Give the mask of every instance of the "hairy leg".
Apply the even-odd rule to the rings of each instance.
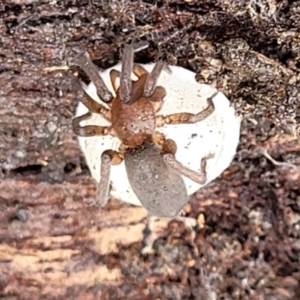
[[[161,109],[161,108],[163,104],[163,100],[166,95],[166,91],[163,87],[160,86],[156,87],[151,97],[146,98],[149,100],[153,107],[156,113],[157,112]]]
[[[158,79],[165,65],[165,63],[164,62],[160,60],[155,65],[153,69],[149,75],[147,77],[144,88],[144,94],[147,98],[151,97],[154,92],[157,82]]]
[[[102,153],[101,158],[101,167],[100,174],[101,178],[100,181],[97,186],[96,194],[95,201],[96,199],[96,204],[100,206],[100,207],[104,207],[107,203],[109,199],[110,174],[111,164],[116,164],[121,163],[122,159],[119,154],[119,153],[113,150],[107,150]]]
[[[89,55],[86,51],[85,53],[76,58],[72,63],[80,67],[87,75],[94,84],[95,84],[99,98],[103,101],[106,102],[110,102],[113,100],[113,96],[109,90],[106,86],[103,80],[99,74],[99,72],[96,66],[91,60]]]
[[[162,106],[162,104],[163,98],[164,98],[166,94],[166,90],[164,88],[160,86],[156,87],[154,85],[154,87],[151,91],[150,96],[145,95],[145,90],[142,91],[142,95],[146,97],[149,101],[154,102],[161,102],[162,103],[157,104],[158,103],[152,103],[153,106],[155,110],[155,112],[158,112]],[[141,83],[137,89],[141,88],[145,89],[145,85],[149,77],[149,76],[154,76],[149,73],[143,66],[136,64],[133,67],[133,73],[139,78],[139,82]],[[133,92],[137,93],[137,90]],[[150,79],[150,81],[154,78]],[[156,85],[156,80],[155,83]]]
[[[120,77],[120,95],[122,103],[129,103],[130,101],[129,97],[130,97],[132,85],[131,76],[132,71],[139,77],[143,75],[148,73],[144,68],[138,65],[133,65],[133,54],[146,48],[150,45],[146,42],[141,42],[141,43],[130,45],[125,45],[123,54],[122,59],[122,68],[121,72],[114,70],[110,71],[111,80],[113,87],[116,93],[118,88],[116,83],[116,79]]]
[[[175,157],[176,150],[177,148],[175,142],[172,140],[168,139],[164,141],[163,146],[162,155],[164,160],[167,165],[180,174],[187,177],[196,182],[200,184],[204,184],[206,181],[206,167],[207,159],[214,157],[211,155],[205,156],[207,157],[202,158],[200,165],[200,172],[197,172],[190,169],[182,165]]]
[[[132,87],[130,95],[130,101],[127,103],[125,104],[132,104],[138,100],[142,97],[143,97],[143,93],[142,89],[144,85],[143,82],[144,82],[143,77],[141,80],[139,77],[139,80],[134,82],[132,85]],[[120,72],[116,70],[111,70],[110,74],[110,78],[114,89],[116,93],[118,89],[117,80],[120,76]]]
[[[177,113],[165,116],[160,115],[156,117],[157,127],[160,127],[165,125],[166,124],[170,124],[191,123],[195,123],[203,120],[209,116],[213,113],[215,109],[214,106],[212,99],[215,97],[218,92],[215,92],[212,96],[207,99],[208,105],[209,106],[202,111],[197,114],[187,113]]]
[[[117,92],[118,88],[117,82],[117,78],[121,78],[120,77],[121,72],[117,70],[113,69],[110,72],[110,78],[114,91]]]
[[[111,111],[99,103],[89,96],[89,95],[84,89],[83,91],[84,96],[80,100],[89,110],[89,112],[101,114],[103,117],[109,121],[111,120]]]
[[[81,116],[74,118],[72,122],[72,125],[74,133],[79,136],[86,137],[100,135],[114,134],[110,126],[101,126],[93,125],[81,126],[80,123],[81,121],[89,119],[91,117],[91,113],[89,112]]]
[[[151,104],[156,114],[157,111],[158,112],[159,112],[163,105],[163,101],[154,101],[156,102],[151,102]]]
[[[133,66],[133,70],[132,70],[135,75],[139,78],[143,76],[144,74],[144,76],[149,74],[149,73],[145,68],[138,64],[134,64]]]
[[[132,86],[131,75],[133,63],[133,52],[134,50],[132,46],[127,44],[126,46],[125,44],[122,60],[122,68],[120,76],[120,86],[119,90],[121,102],[127,104],[130,102],[131,98],[131,90]]]

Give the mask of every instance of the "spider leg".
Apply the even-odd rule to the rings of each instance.
[[[152,104],[154,108],[155,112],[158,112],[162,106],[163,103],[162,102],[166,94],[166,90],[162,87],[161,86],[155,87],[154,88],[151,92],[149,96],[145,95],[144,88],[145,90],[145,84],[152,73],[151,74],[143,67],[141,65],[135,64],[133,67],[133,72],[139,79],[139,83],[142,83],[138,86],[137,90],[139,91],[141,87],[143,90],[142,95],[146,96],[147,99],[151,102],[161,102],[161,103],[152,103]],[[136,87],[134,84],[132,95],[133,97],[133,94],[137,94]]]
[[[132,81],[131,80],[131,72],[133,71],[136,76],[140,77],[143,75],[148,75],[148,73],[142,66],[138,65],[137,64],[133,65],[133,53],[144,49],[148,47],[149,45],[148,43],[142,42],[143,43],[136,44],[132,46],[131,45],[127,45],[124,47],[124,51],[122,61],[122,72],[115,70],[111,70],[110,75],[111,81],[115,92],[117,92],[118,88],[117,83],[117,78],[123,79],[126,83],[124,92],[128,95],[130,94]],[[122,96],[126,96],[125,94]]]
[[[176,171],[180,174],[187,177],[196,182],[200,184],[204,184],[206,181],[206,167],[207,159],[212,158],[212,155],[209,155],[203,158],[202,159],[200,165],[200,172],[197,172],[190,169],[182,165],[175,157],[176,147],[177,149],[175,142],[172,140],[168,139],[164,141],[162,155],[164,160],[167,165],[175,171]]]
[[[132,70],[135,75],[139,78],[143,76],[144,74],[144,76],[149,74],[149,73],[145,68],[138,64],[134,64],[133,66],[133,70]]]
[[[160,109],[163,103],[163,100],[166,95],[166,89],[161,86],[159,86],[155,88],[154,91],[151,96],[147,97],[147,98],[152,104],[160,102]],[[160,110],[156,110],[157,113]]]
[[[117,92],[118,88],[117,82],[117,78],[121,78],[120,77],[121,72],[117,70],[113,69],[110,72],[110,78],[114,91]]]
[[[139,87],[143,86],[143,82],[139,81],[141,82],[134,82],[133,86],[132,84],[132,89],[130,95],[130,101],[127,103],[125,104],[131,104],[137,101],[143,94],[139,91],[141,91],[141,88]],[[118,71],[113,69],[110,73],[110,76],[113,87],[116,93],[118,89],[117,80],[120,76],[121,73]]]
[[[163,105],[163,101],[156,101],[154,102],[155,101],[151,102],[151,104],[155,112],[155,113],[159,112]]]
[[[150,102],[154,109],[155,113],[159,112],[163,105],[163,100],[166,94],[166,92],[164,88],[159,86],[155,88],[154,92],[151,97],[147,98]]]
[[[188,113],[178,113],[172,114],[165,116],[160,115],[156,117],[157,127],[161,127],[165,125],[166,124],[170,124],[191,123],[195,123],[203,120],[209,116],[214,112],[215,108],[212,100],[216,95],[219,92],[215,92],[212,96],[207,99],[208,105],[204,110],[196,114]]]
[[[133,63],[133,54],[134,50],[132,46],[127,44],[126,46],[125,44],[122,60],[122,68],[120,76],[120,85],[119,90],[121,102],[126,104],[130,102],[131,98],[131,90],[132,86],[131,75]]]
[[[72,125],[74,133],[79,136],[86,137],[100,135],[106,135],[110,133],[113,134],[113,130],[112,130],[111,126],[100,126],[92,125],[82,126],[81,127],[80,122],[87,119],[91,117],[91,113],[89,112],[81,116],[77,117],[72,120]]]
[[[149,96],[150,98],[153,93],[155,89],[157,82],[158,79],[166,63],[160,60],[155,65],[153,69],[149,75],[147,77],[144,88],[144,95],[148,98]]]
[[[102,153],[101,158],[101,168],[100,173],[101,179],[97,186],[96,194],[95,198],[97,203],[100,207],[104,207],[107,203],[109,199],[110,174],[111,166],[116,161],[117,164],[121,162],[122,158],[120,157],[119,153],[113,150],[107,150]]]
[[[81,68],[95,85],[97,90],[97,93],[100,99],[105,102],[110,102],[113,100],[113,96],[109,90],[106,86],[103,80],[99,74],[99,72],[96,66],[92,61],[87,51],[85,53],[76,58],[73,63]]]
[[[111,111],[101,104],[99,103],[89,96],[89,94],[83,89],[84,96],[80,100],[89,110],[90,112],[97,113],[103,115],[103,117],[109,121],[111,120]]]

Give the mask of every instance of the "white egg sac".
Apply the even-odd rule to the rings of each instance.
[[[200,188],[215,179],[231,164],[239,142],[241,120],[235,113],[234,109],[225,95],[220,92],[212,99],[216,110],[204,120],[194,124],[166,125],[156,130],[163,133],[166,137],[175,141],[177,145],[176,159],[185,166],[195,171],[199,171],[201,159],[210,154],[214,154],[213,158],[208,159],[206,168],[207,176],[207,182],[203,185],[199,184],[184,176],[183,177],[189,195],[193,194]],[[193,113],[198,113],[207,107],[207,99],[217,91],[208,85],[200,84],[195,81],[195,73],[178,66],[169,66],[172,73],[162,71],[157,84],[165,88],[167,93],[162,108],[157,114],[165,115],[182,112]],[[101,156],[102,152],[108,149],[118,150],[121,143],[118,138],[110,136],[97,136],[93,137],[78,137],[79,144],[85,156],[86,161],[92,175],[96,181],[100,183],[100,176]],[[111,166],[111,196],[122,201],[137,205],[142,205],[128,182],[124,161],[120,164]],[[80,125],[95,125],[106,126],[111,124],[99,114],[93,114],[89,120],[82,121]],[[109,73],[111,69],[121,70],[121,63],[100,73],[100,75],[111,92],[115,95],[110,79]],[[91,82],[85,89],[92,98],[106,106],[98,97],[95,86]],[[76,111],[76,117],[84,114],[89,110],[80,102]],[[154,63],[142,65],[149,72],[154,68]],[[132,79],[137,80],[136,76],[132,75]]]

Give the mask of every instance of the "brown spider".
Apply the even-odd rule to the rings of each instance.
[[[213,113],[214,109],[212,99],[215,94],[208,100],[208,107],[197,114],[185,113],[177,113],[165,116],[161,115],[156,115],[159,111],[163,104],[163,99],[166,94],[165,88],[156,85],[157,81],[165,65],[161,60],[157,62],[151,73],[149,73],[141,66],[137,64],[133,64],[133,58],[134,48],[130,45],[125,45],[122,61],[122,71],[112,70],[110,73],[111,82],[116,94],[114,98],[99,75],[97,69],[90,59],[87,53],[83,55],[77,60],[76,64],[81,67],[94,83],[96,87],[100,99],[107,103],[110,109],[108,109],[91,98],[87,94],[83,101],[89,112],[79,117],[73,118],[73,129],[76,134],[80,136],[111,135],[116,136],[121,140],[122,144],[118,152],[113,150],[104,151],[101,156],[101,179],[97,189],[96,201],[100,206],[104,206],[108,200],[108,191],[110,179],[110,165],[120,163],[123,159],[128,148],[135,148],[149,142],[155,143],[161,150],[161,154],[166,165],[170,168],[182,175],[186,176],[198,183],[202,184],[206,182],[206,176],[205,167],[206,157],[201,163],[201,169],[199,173],[185,167],[175,159],[176,149],[176,145],[173,140],[167,139],[161,133],[156,132],[156,128],[168,124],[191,123],[199,122]],[[80,122],[89,118],[92,113],[98,113],[103,115],[105,119],[111,122],[111,126],[101,126],[93,125],[81,126]],[[131,80],[131,71],[139,78],[135,81]],[[119,88],[116,84],[119,77],[120,83]]]

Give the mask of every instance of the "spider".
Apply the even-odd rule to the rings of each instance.
[[[133,59],[134,49],[132,45],[125,45],[122,60],[122,68],[121,72],[113,69],[110,73],[110,77],[113,88],[116,94],[114,98],[105,85],[103,79],[98,75],[98,71],[86,52],[77,59],[76,63],[88,75],[95,85],[99,96],[102,101],[108,104],[109,108],[95,101],[85,92],[85,96],[82,101],[89,110],[89,112],[79,117],[73,118],[73,130],[77,135],[85,137],[100,135],[110,135],[118,137],[122,143],[118,151],[108,149],[101,154],[101,167],[100,171],[101,179],[97,187],[96,198],[96,203],[101,206],[105,206],[108,200],[108,192],[110,180],[110,168],[111,164],[120,164],[124,158],[126,163],[126,152],[132,149],[138,148],[148,143],[153,143],[159,148],[161,157],[168,168],[201,184],[206,183],[206,177],[205,166],[207,157],[202,158],[200,171],[196,172],[184,166],[175,158],[176,152],[176,144],[173,140],[165,138],[163,134],[156,131],[156,128],[171,124],[190,123],[195,123],[203,120],[214,112],[214,106],[212,100],[216,93],[211,98],[207,99],[208,105],[204,110],[196,114],[186,113],[178,113],[167,115],[160,115],[158,114],[163,105],[163,100],[166,94],[166,90],[161,86],[157,86],[157,81],[165,66],[162,61],[158,61],[150,73],[145,70],[141,65],[133,64]],[[94,125],[80,126],[81,121],[87,120],[91,117],[91,113],[96,113],[100,114],[112,124],[109,126],[102,126]],[[135,81],[131,80],[131,75],[132,72],[139,78]],[[117,83],[118,78],[120,82],[119,87]]]

